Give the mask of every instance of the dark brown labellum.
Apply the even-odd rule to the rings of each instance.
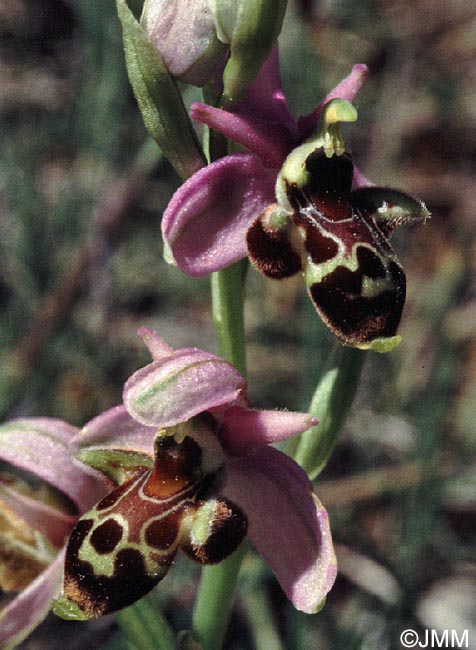
[[[317,149],[304,160],[308,178],[302,186],[284,179],[287,196],[292,211],[288,212],[288,224],[280,229],[272,228],[270,217],[277,206],[271,206],[260,215],[249,230],[247,239],[250,257],[259,270],[269,277],[284,278],[301,270],[312,302],[325,323],[344,344],[361,348],[371,348],[382,351],[390,350],[398,341],[396,335],[405,301],[406,285],[405,274],[386,236],[397,224],[428,216],[426,209],[420,202],[398,191],[372,187],[351,191],[353,175],[353,163],[350,154],[327,157],[322,149]]]
[[[312,177],[310,183],[299,191],[294,187],[289,189],[290,200],[296,207],[292,219],[303,234],[307,261],[304,274],[310,297],[325,323],[344,344],[357,347],[371,347],[374,340],[393,338],[396,334],[404,305],[406,288],[405,275],[388,240],[371,215],[362,213],[353,203],[350,191],[352,163],[348,156],[326,158],[324,154],[314,155],[314,160],[310,169],[321,174],[324,180],[321,187],[320,176]],[[336,177],[336,186],[332,187],[332,175]]]
[[[154,468],[138,468],[134,477],[114,490],[78,521],[69,539],[66,552],[63,593],[55,608],[58,614],[73,618],[92,618],[113,612],[131,604],[151,590],[165,575],[179,548],[201,563],[218,562],[234,551],[244,538],[247,527],[246,517],[238,507],[228,501],[215,498],[200,499],[216,481],[216,477],[203,474],[201,463],[202,451],[196,441],[187,436],[179,444],[172,436],[157,438]]]

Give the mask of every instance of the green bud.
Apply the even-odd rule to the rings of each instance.
[[[210,4],[215,20],[218,36],[222,40],[230,45],[231,53],[224,71],[223,80],[224,85],[223,104],[228,105],[235,103],[241,99],[250,83],[254,80],[276,41],[281,29],[286,9],[286,0],[238,0],[234,2],[227,0],[210,0]]]
[[[205,160],[181,97],[176,85],[166,68],[159,54],[150,41],[128,7],[125,0],[116,0],[117,11],[122,24],[126,63],[129,79],[139,106],[145,126],[182,179],[186,179],[205,164]]]

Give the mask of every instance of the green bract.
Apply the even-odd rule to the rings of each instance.
[[[151,43],[124,0],[116,0],[117,11],[122,24],[126,63],[129,78],[142,115],[145,126],[182,179],[186,179],[206,163],[179,92],[174,81],[165,67],[160,55]]]
[[[286,450],[305,470],[311,479],[316,478],[325,466],[331,454],[342,426],[348,417],[356,392],[361,371],[366,358],[366,353],[362,350],[341,346],[337,343],[327,362],[313,396],[310,406],[309,411],[318,417],[319,425],[313,427],[290,441]]]

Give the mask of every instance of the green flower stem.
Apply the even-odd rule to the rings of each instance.
[[[192,629],[194,638],[204,650],[220,650],[223,644],[233,604],[236,584],[243,559],[247,550],[247,544],[243,543],[232,555],[217,565],[203,567],[201,578],[194,608]]]
[[[316,477],[325,466],[337,440],[338,434],[348,415],[356,393],[361,373],[367,353],[361,350],[343,346],[337,342],[327,362],[310,404],[309,412],[316,416],[319,420],[319,425],[292,439],[285,451],[299,463],[312,479]]]
[[[159,608],[152,606],[147,598],[143,598],[131,606],[116,613],[115,617],[119,625],[127,638],[133,645],[136,650],[174,650],[175,646],[175,635]]]
[[[212,315],[218,339],[219,354],[225,359],[231,363],[244,375],[246,374],[245,342],[244,327],[244,313],[243,308],[245,279],[248,263],[246,259],[212,274],[211,284],[212,296]]]
[[[201,645],[204,650],[219,650],[222,646],[233,603],[235,589],[241,564],[246,551],[246,544],[242,544],[238,550],[224,561],[216,565],[203,567],[193,615],[193,636]],[[243,260],[212,275],[212,306],[213,318],[217,334],[220,355],[245,374],[246,366],[244,324],[244,288],[247,265],[247,260]]]

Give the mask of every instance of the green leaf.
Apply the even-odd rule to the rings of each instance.
[[[128,7],[125,0],[116,0],[117,11],[122,25],[127,72],[147,130],[158,144],[183,181],[189,177],[206,163],[190,120],[175,82],[166,69],[160,55],[151,43]]]
[[[152,604],[150,600],[146,597],[138,601],[131,606],[117,612],[115,616],[117,621],[128,639],[132,643],[135,650],[175,650],[175,633],[168,623],[162,612]]]
[[[334,447],[341,429],[350,411],[358,386],[361,372],[366,356],[365,351],[336,344],[312,398],[309,412],[318,417],[319,423],[291,441],[286,450],[303,468],[311,479],[315,478],[325,466]]]

